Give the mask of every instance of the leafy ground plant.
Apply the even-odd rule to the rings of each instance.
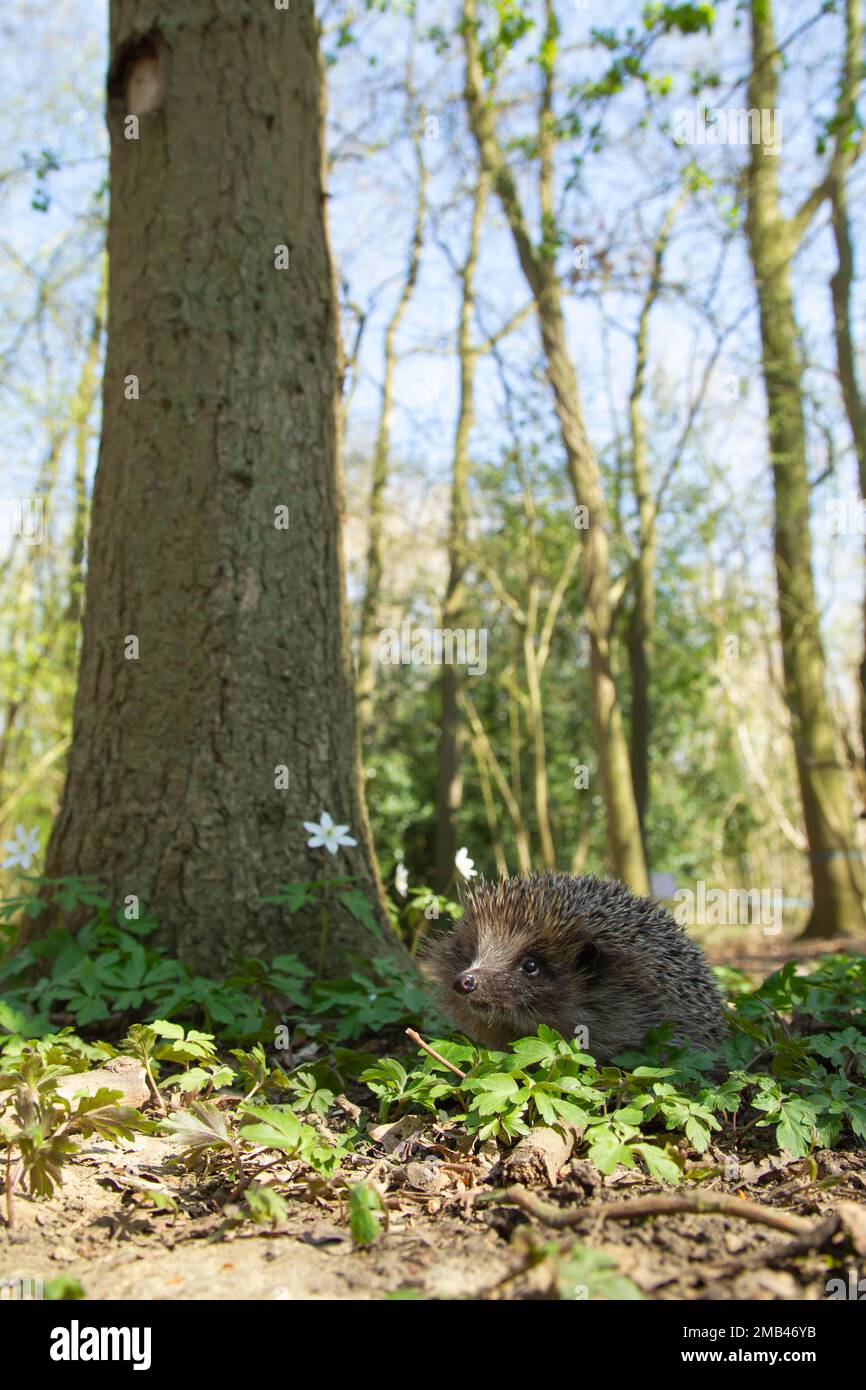
[[[220,982],[195,974],[178,961],[153,948],[148,941],[158,925],[152,917],[128,918],[125,909],[113,909],[97,883],[84,879],[48,879],[27,878],[31,891],[0,903],[0,921],[5,920],[11,948],[13,920],[33,918],[45,910],[46,899],[57,924],[37,940],[17,944],[3,959],[0,942],[0,1031],[27,1037],[46,1033],[61,1019],[77,1028],[112,1033],[124,1029],[132,1018],[195,1020],[227,1042],[249,1043],[268,1035],[283,1020],[304,1021],[309,1037],[327,1028],[348,1041],[398,1023],[431,1015],[429,1001],[417,977],[399,969],[387,954],[363,963],[345,980],[315,980],[313,972],[289,952],[268,962],[238,957],[230,975]],[[325,882],[285,885],[273,900],[295,911],[324,891]],[[361,922],[371,910],[350,879],[329,881],[328,887]],[[64,915],[82,907],[91,909],[94,915],[74,934],[63,925]]]
[[[57,1082],[70,1071],[35,1047],[3,1060],[8,1070],[0,1074],[0,1148],[5,1149],[5,1194],[7,1227],[12,1228],[14,1221],[13,1201],[16,1190],[23,1186],[33,1196],[51,1196],[62,1179],[62,1166],[80,1151],[76,1140],[96,1134],[104,1138],[131,1140],[135,1130],[149,1127],[136,1110],[118,1105],[123,1092],[102,1088],[93,1095],[81,1095],[71,1100],[57,1091]]]
[[[646,1184],[696,1187],[717,1182],[729,1161],[773,1152],[811,1165],[819,1150],[861,1150],[866,1131],[865,957],[834,955],[806,974],[785,965],[755,990],[728,971],[732,997],[730,1039],[713,1055],[675,1047],[663,1029],[607,1067],[546,1027],[500,1051],[480,1049],[467,1040],[443,1035],[418,977],[383,961],[365,962],[345,980],[319,980],[290,954],[268,962],[240,961],[228,981],[199,980],[149,945],[152,922],[124,923],[89,884],[57,884],[60,914],[86,891],[93,918],[74,938],[60,926],[0,963],[6,1011],[0,1018],[0,1154],[6,1175],[8,1221],[16,1193],[49,1197],[76,1154],[78,1138],[95,1133],[124,1145],[150,1133],[170,1139],[177,1165],[230,1225],[246,1222],[278,1226],[290,1219],[297,1199],[334,1207],[348,1224],[356,1247],[375,1247],[387,1230],[389,1213],[407,1179],[399,1154],[383,1158],[384,1134],[406,1134],[409,1154],[446,1155],[455,1173],[478,1164],[481,1153],[503,1153],[537,1126],[565,1127],[578,1138],[574,1153],[605,1180],[630,1169]],[[147,1077],[149,1116],[123,1110],[111,1089],[70,1100],[57,1090],[61,1081],[120,1054],[136,1058]],[[544,1253],[558,1297],[627,1295],[615,1267],[590,1260],[577,1246]],[[171,1211],[176,1198],[157,1183],[129,1182],[136,1203]],[[424,1027],[433,1052],[406,1044],[406,1027]],[[436,1177],[435,1166],[421,1164],[420,1178]]]

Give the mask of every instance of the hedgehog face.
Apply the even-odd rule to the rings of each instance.
[[[488,1047],[501,1047],[518,1037],[534,1034],[541,1022],[568,1036],[580,1014],[580,1003],[590,979],[592,950],[556,942],[536,929],[530,918],[517,929],[505,932],[482,912],[472,912],[447,936],[439,939],[427,956],[425,968],[438,985],[444,1006],[467,1035]]]
[[[563,979],[552,962],[542,954],[540,947],[526,950],[521,946],[516,952],[503,949],[508,943],[497,943],[493,949],[470,953],[475,958],[462,962],[450,985],[461,1007],[468,1010],[476,1031],[479,1027],[492,1028],[511,1039],[535,1032],[539,1022],[545,1022],[557,1016],[562,1008],[564,994],[570,994],[569,982]]]

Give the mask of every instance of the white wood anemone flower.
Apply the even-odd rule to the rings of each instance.
[[[467,880],[477,875],[477,871],[474,867],[474,861],[469,856],[467,847],[461,847],[458,851],[455,857],[455,866],[459,873]]]
[[[15,828],[15,835],[13,839],[2,843],[2,848],[10,853],[0,866],[4,870],[18,865],[25,870],[29,869],[39,850],[41,834],[38,828],[29,831],[19,822]]]
[[[319,822],[303,822],[304,828],[311,835],[307,842],[308,847],[313,848],[324,847],[331,855],[336,855],[340,847],[352,847],[357,845],[357,840],[347,833],[349,827],[345,825],[336,825],[330,813],[323,811]]]

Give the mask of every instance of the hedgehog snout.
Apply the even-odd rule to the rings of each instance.
[[[454,981],[453,986],[454,991],[460,994],[469,994],[473,992],[477,989],[477,979],[475,975],[470,972],[461,972]]]

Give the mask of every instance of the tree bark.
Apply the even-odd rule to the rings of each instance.
[[[508,782],[468,692],[462,688],[459,696],[462,708],[467,716],[474,755],[480,771],[484,768],[493,779],[507,810],[512,823],[518,872],[522,874],[529,874],[533,869],[529,833],[521,805]]]
[[[657,513],[652,493],[645,420],[642,406],[649,349],[649,325],[651,313],[661,291],[664,257],[674,220],[683,200],[681,194],[667,212],[654,243],[650,278],[642,305],[636,338],[635,368],[629,402],[632,475],[639,522],[638,547],[634,562],[633,601],[627,639],[631,684],[630,759],[637,811],[646,854],[646,823],[649,801],[649,778],[651,723],[650,688],[650,647],[655,620],[655,570],[657,547]]]
[[[860,858],[845,773],[838,754],[836,732],[826,693],[826,673],[813,576],[806,432],[802,391],[802,366],[790,279],[790,263],[798,247],[800,218],[788,222],[781,215],[779,157],[774,148],[756,142],[750,149],[746,227],[759,304],[763,370],[768,406],[768,427],[775,496],[775,560],[786,699],[790,713],[813,887],[813,907],[805,935],[829,936],[866,930]],[[778,104],[778,55],[771,0],[751,0],[752,65],[748,100],[750,109],[776,111]]]
[[[389,473],[397,333],[416,287],[422,252],[426,203],[427,171],[423,158],[420,113],[415,112],[411,94],[411,66],[406,78],[410,96],[409,117],[415,124],[413,139],[418,179],[414,225],[407,258],[405,274],[397,302],[385,331],[382,393],[370,488],[365,588],[361,604],[357,680],[357,705],[362,744],[372,724],[379,624],[378,618],[384,562],[385,495]]]
[[[487,170],[510,227],[519,263],[536,303],[548,379],[552,389],[570,479],[578,507],[586,507],[586,529],[581,529],[583,594],[590,641],[590,668],[593,721],[606,810],[609,847],[614,874],[638,893],[648,892],[648,878],[630,765],[628,745],[612,666],[609,538],[606,527],[606,506],[598,462],[587,435],[577,376],[569,353],[560,286],[550,245],[533,243],[518,191],[497,134],[492,110],[486,98],[479,48],[476,0],[464,0],[462,28],[466,55],[465,95],[469,120],[483,166]],[[540,188],[543,237],[551,235],[551,147],[550,74],[540,116]]]
[[[87,536],[88,504],[86,469],[91,436],[90,423],[97,387],[97,374],[107,302],[107,257],[104,257],[100,285],[78,391],[73,407],[75,442],[75,499],[70,560],[69,593],[64,621],[68,626],[67,642],[71,667],[74,663],[82,611],[85,580],[85,556]]]
[[[448,547],[448,579],[442,611],[442,627],[448,629],[459,624],[466,559],[470,458],[469,447],[474,415],[474,385],[477,353],[471,340],[475,298],[475,279],[481,230],[487,197],[486,175],[479,170],[475,185],[466,257],[460,271],[462,287],[457,336],[459,372],[459,401],[453,451]],[[438,892],[444,892],[454,875],[454,861],[458,846],[456,820],[462,801],[463,786],[461,764],[464,735],[460,713],[458,667],[454,664],[443,664],[440,684],[441,704],[437,783],[437,803],[434,883]]]
[[[846,169],[833,170],[830,194],[832,224],[837,254],[837,268],[831,280],[837,367],[842,396],[856,454],[861,502],[866,503],[866,402],[858,380],[851,319],[851,295],[855,277],[853,248],[848,211]],[[850,140],[852,123],[856,117],[856,97],[860,82],[860,65],[864,39],[863,9],[861,0],[846,0],[846,46],[845,69],[847,82],[843,82],[843,100],[842,121],[837,133],[837,141]],[[866,646],[859,670],[861,731],[863,756],[866,761]],[[864,633],[866,633],[866,596],[864,596]]]
[[[861,503],[866,501],[866,406],[857,377],[850,311],[851,290],[854,278],[854,260],[847,206],[847,193],[843,179],[832,193],[832,219],[837,252],[837,269],[831,280],[838,375],[857,460]],[[866,645],[859,669],[861,736],[864,758],[866,758]],[[864,597],[864,632],[866,632],[866,597]]]
[[[253,956],[293,950],[315,964],[319,915],[289,917],[260,901],[282,882],[349,873],[374,900],[380,893],[360,783],[342,562],[337,411],[339,352],[335,295],[325,212],[323,149],[324,87],[312,3],[295,0],[290,12],[242,0],[112,0],[107,121],[110,128],[109,312],[101,446],[95,483],[82,650],[67,782],[48,853],[47,874],[94,874],[118,901],[134,894],[159,922],[161,940],[184,960],[212,976],[236,949]],[[302,823],[325,810],[349,826],[359,844],[332,856],[309,848]],[[374,945],[366,930],[335,908],[330,916],[331,967]],[[129,375],[139,377],[141,399],[130,399]],[[138,117],[138,138],[127,138],[130,114]],[[280,269],[280,247],[288,247],[289,269]]]

